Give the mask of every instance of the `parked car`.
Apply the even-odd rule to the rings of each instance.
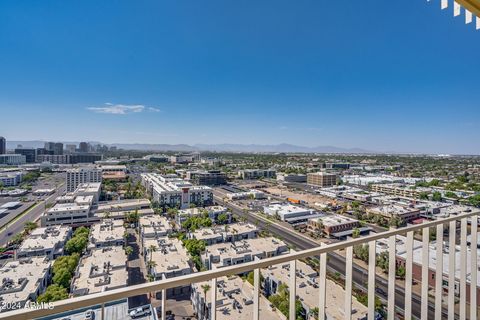
[[[85,316],[84,319],[87,320],[94,320],[95,318],[95,312],[92,310],[88,310],[85,312]]]

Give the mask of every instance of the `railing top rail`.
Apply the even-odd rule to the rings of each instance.
[[[302,259],[347,248],[353,246],[364,244],[374,240],[378,240],[388,238],[392,236],[401,235],[411,232],[471,217],[480,214],[480,210],[472,208],[472,212],[456,215],[416,225],[411,225],[403,228],[390,230],[363,237],[326,245],[269,258],[213,270],[206,271],[148,283],[126,287],[89,295],[59,301],[53,303],[53,309],[41,309],[35,310],[23,309],[0,313],[0,319],[11,320],[25,320],[57,314],[87,307],[124,299],[130,297],[186,285],[210,280],[214,278],[247,272],[259,268],[266,268],[270,266],[285,263],[294,260]]]

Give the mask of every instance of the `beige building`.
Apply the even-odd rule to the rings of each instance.
[[[282,241],[272,237],[265,238],[259,238],[243,240],[239,241],[214,244],[206,247],[205,253],[202,254],[202,259],[205,266],[209,269],[214,269],[253,261],[257,258],[262,259],[277,256],[284,253],[287,253],[289,250],[288,246]]]
[[[420,210],[415,208],[411,208],[403,206],[397,205],[382,205],[384,206],[379,206],[368,208],[366,210],[366,214],[379,215],[385,218],[390,219],[394,217],[400,218],[406,222],[408,222],[417,218],[420,216]]]
[[[315,233],[322,232],[328,236],[340,232],[351,230],[360,226],[359,221],[355,219],[337,214],[331,215],[325,215],[324,217],[314,218],[309,219],[307,225],[307,229],[311,232]]]
[[[38,256],[39,257],[46,257],[51,260],[52,260],[64,254],[63,247],[70,238],[72,234],[72,228],[65,226],[50,226],[52,227],[38,228],[32,231],[17,250],[17,257],[21,258]]]
[[[337,184],[337,175],[335,174],[323,172],[316,172],[314,173],[308,173],[307,176],[307,184],[323,187],[328,187],[333,186]]]
[[[254,290],[252,285],[247,281],[242,280],[239,276],[231,276],[229,277],[222,277],[217,279],[217,299],[215,303],[216,311],[216,319],[221,320],[249,320],[253,319],[254,306],[253,301]],[[192,285],[192,289],[191,298],[193,307],[198,316],[197,319],[211,319],[212,299],[211,292],[208,292],[205,297],[203,290],[203,285],[210,285],[210,282],[196,283]],[[271,306],[271,304],[264,296],[259,295],[259,313],[262,319],[275,320],[286,320],[286,317],[277,310]]]
[[[111,290],[127,286],[127,272],[126,265],[127,257],[122,246],[118,246],[109,247],[94,249],[90,250],[87,254],[83,256],[79,263],[73,279],[70,292],[72,296],[79,296]]]
[[[317,272],[304,262],[297,260],[296,267],[296,293],[301,303],[306,319],[315,319],[310,316],[313,309],[318,308],[319,300],[319,276]],[[328,319],[344,319],[345,292],[342,287],[327,278],[325,291],[326,295],[326,307],[325,311]],[[280,285],[290,285],[290,263],[280,265],[275,265],[265,269],[260,269],[264,280],[265,295],[269,296],[277,293]],[[352,297],[352,319],[366,319],[368,311],[366,307],[357,301],[356,298]]]
[[[44,292],[50,279],[52,262],[45,257],[33,257],[29,258],[8,262],[2,267],[0,267],[0,279],[1,283],[0,294],[0,299],[3,306],[8,308],[0,311],[7,311],[9,306],[13,309],[24,308],[26,301],[36,301],[39,295]]]

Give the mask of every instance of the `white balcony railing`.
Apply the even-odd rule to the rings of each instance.
[[[352,282],[353,250],[354,246],[368,244],[369,248],[368,277],[368,319],[375,319],[375,291],[376,273],[375,268],[376,240],[388,239],[389,268],[388,274],[387,319],[394,319],[396,312],[395,298],[396,293],[396,236],[406,235],[406,267],[403,316],[406,319],[412,319],[412,288],[414,232],[422,231],[421,300],[421,319],[431,319],[429,308],[430,304],[434,304],[434,319],[477,319],[477,236],[478,210],[468,213],[388,231],[367,236],[265,259],[198,273],[113,290],[55,302],[53,309],[26,310],[18,310],[1,313],[0,319],[11,320],[33,319],[62,313],[93,306],[104,305],[110,302],[153,292],[161,292],[164,300],[165,290],[211,280],[211,288],[212,302],[217,300],[216,279],[220,277],[254,271],[254,319],[259,320],[260,269],[279,264],[290,263],[290,320],[295,320],[296,260],[312,257],[320,257],[320,266],[318,271],[320,276],[318,305],[319,311],[319,319],[325,319],[326,297],[325,284],[327,265],[327,254],[340,250],[345,250],[346,265],[345,274],[345,294],[344,319],[351,319],[352,311]],[[435,229],[437,235],[444,235],[444,226],[448,226],[449,248],[460,247],[460,261],[455,260],[455,250],[450,250],[448,257],[448,293],[443,293],[442,282],[444,277],[443,262],[443,241],[436,241],[436,254],[435,287],[441,290],[435,290],[434,302],[429,299],[429,245],[430,229]],[[470,296],[467,302],[467,264],[470,264]],[[470,225],[470,234],[471,254],[467,255],[467,241],[468,225]],[[455,289],[455,282],[459,282],[458,307],[455,307],[456,296]],[[460,268],[459,278],[456,278],[455,273],[457,262]],[[214,307],[210,319],[216,320],[216,312]],[[165,313],[165,299],[162,304],[162,312]],[[459,226],[460,238],[456,239]],[[466,260],[469,255],[470,261]]]

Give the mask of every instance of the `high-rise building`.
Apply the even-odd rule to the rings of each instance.
[[[19,154],[24,155],[26,159],[26,163],[32,163],[36,162],[37,152],[37,150],[33,148],[16,148],[15,150],[15,154]]]
[[[93,166],[83,166],[85,167],[76,168],[67,170],[66,175],[66,180],[67,192],[73,192],[77,188],[79,184],[83,183],[87,183],[102,182],[102,170]]]
[[[81,152],[85,153],[89,152],[89,144],[86,142],[80,142],[79,147],[79,152]]]
[[[44,147],[44,149],[48,151],[52,151],[53,153],[55,144],[54,142],[45,142]]]
[[[55,155],[63,155],[63,143],[55,143],[54,146],[54,150],[53,148],[54,154]]]
[[[68,144],[65,146],[65,150],[69,153],[71,154],[76,152],[76,145],[74,144]]]
[[[0,136],[0,154],[6,154],[6,140],[5,138]]]

